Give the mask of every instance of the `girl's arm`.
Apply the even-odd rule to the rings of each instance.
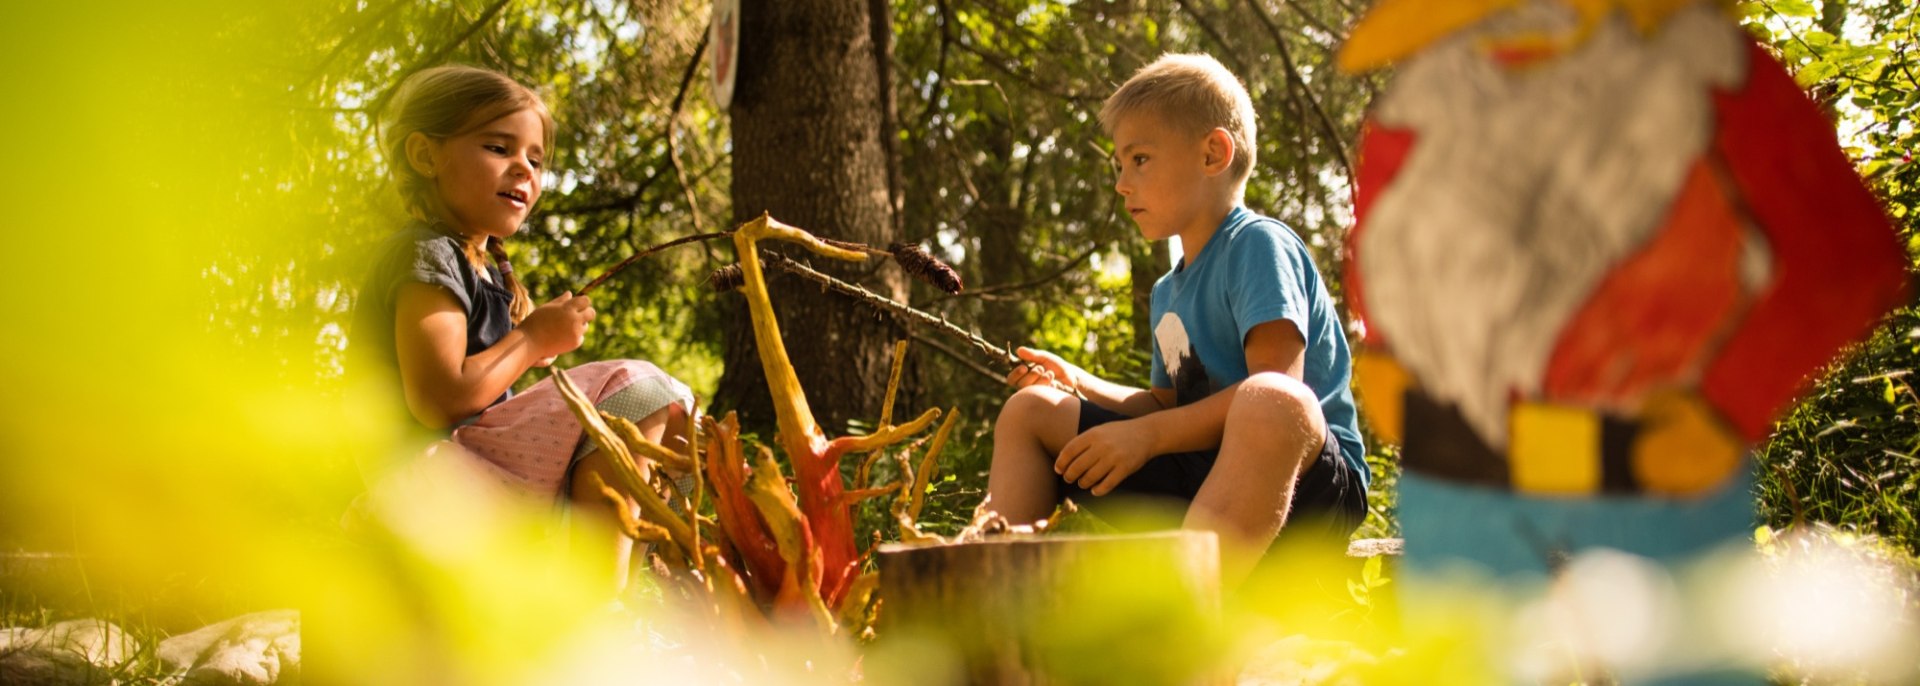
[[[463,306],[440,286],[419,283],[402,284],[396,298],[395,341],[399,371],[410,411],[422,423],[435,429],[448,427],[486,408],[530,368],[544,360],[575,349],[583,342],[586,325],[594,316],[589,297],[566,294],[538,308],[492,346],[472,356],[465,355],[468,322]]]

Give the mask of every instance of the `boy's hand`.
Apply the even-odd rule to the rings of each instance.
[[[1079,368],[1051,353],[1026,347],[1019,347],[1016,352],[1017,357],[1030,364],[1019,365],[1010,371],[1006,381],[1017,389],[1031,385],[1046,384],[1071,393],[1077,393]]]
[[[1150,447],[1154,437],[1138,420],[1122,420],[1097,426],[1070,440],[1062,449],[1054,466],[1056,472],[1066,480],[1090,491],[1094,496],[1105,496],[1123,480],[1134,473],[1152,457]]]
[[[534,309],[517,327],[526,334],[534,346],[536,352],[542,359],[551,358],[578,348],[583,342],[587,327],[595,315],[589,296],[576,296],[568,292]]]

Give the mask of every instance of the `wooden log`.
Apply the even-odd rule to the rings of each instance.
[[[1220,599],[1217,538],[1210,532],[1174,531],[1133,535],[1011,536],[970,543],[924,545],[892,544],[879,549],[880,599],[877,630],[881,640],[930,641],[950,649],[963,665],[966,682],[980,684],[1112,683],[1119,674],[1129,683],[1221,683],[1221,644],[1217,639]]]

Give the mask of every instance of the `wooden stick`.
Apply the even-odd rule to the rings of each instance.
[[[890,425],[900,380],[904,366],[903,362],[907,346],[907,339],[901,339],[896,342],[893,352],[893,365],[883,405],[879,426],[884,428]]]
[[[930,347],[965,367],[996,383],[1004,383],[1006,379],[1004,374],[999,373],[947,346],[935,339],[918,331],[909,333],[910,338]]]
[[[938,317],[900,303],[862,287],[819,272],[805,265],[775,253],[763,253],[762,257],[768,265],[816,282],[842,294],[891,313],[928,326],[964,341],[986,354],[997,358],[1009,364],[1021,364],[1022,362],[999,347]]]
[[[585,295],[622,270],[641,259],[666,249],[689,243],[731,237],[731,231],[695,234],[676,239],[644,249],[625,259],[589,282],[576,291],[575,295]]]
[[[807,266],[778,254],[763,251],[761,256],[767,265],[816,282],[832,290],[893,314],[931,327],[935,330],[960,339],[977,349],[1009,365],[1024,366],[1039,372],[1045,372],[1038,365],[1020,359],[1007,348],[998,347],[977,335],[959,328],[945,320],[866,289],[814,270]],[[1072,389],[1074,395],[1079,396],[1078,389]],[[1056,380],[1055,387],[1062,387]]]
[[[927,489],[938,463],[938,459],[955,425],[958,415],[956,407],[950,409],[947,417],[937,431],[920,466],[915,475],[913,487],[909,493],[910,499],[907,511],[907,518],[917,523],[922,510]]]
[[[928,326],[940,332],[963,340],[974,348],[1011,366],[1024,366],[1039,371],[1038,366],[1019,359],[1006,348],[997,346],[974,334],[955,326],[944,319],[894,301],[862,287],[819,272],[776,253],[761,251],[762,258],[768,265],[819,283],[837,292],[894,314]],[[689,243],[731,237],[731,230],[690,235],[643,249],[607,270],[576,291],[575,295],[585,295],[627,267],[643,258],[667,249]],[[874,255],[891,256],[889,252],[856,243],[819,239],[824,243],[845,249]],[[989,370],[984,374],[1000,379]],[[974,366],[975,371],[983,371],[980,367]]]

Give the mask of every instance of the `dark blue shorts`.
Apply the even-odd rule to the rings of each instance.
[[[1288,519],[1279,539],[1292,540],[1307,536],[1324,537],[1344,548],[1346,541],[1366,518],[1366,493],[1360,477],[1341,455],[1339,441],[1329,428],[1318,456],[1306,466],[1296,482]],[[1095,497],[1088,491],[1059,477],[1059,493],[1098,515],[1111,504],[1125,501],[1156,500],[1184,511],[1196,495],[1212,469],[1218,450],[1165,454],[1148,460],[1140,469],[1117,485],[1106,497]],[[1083,400],[1078,425],[1078,434],[1108,422],[1129,419],[1123,415]]]

